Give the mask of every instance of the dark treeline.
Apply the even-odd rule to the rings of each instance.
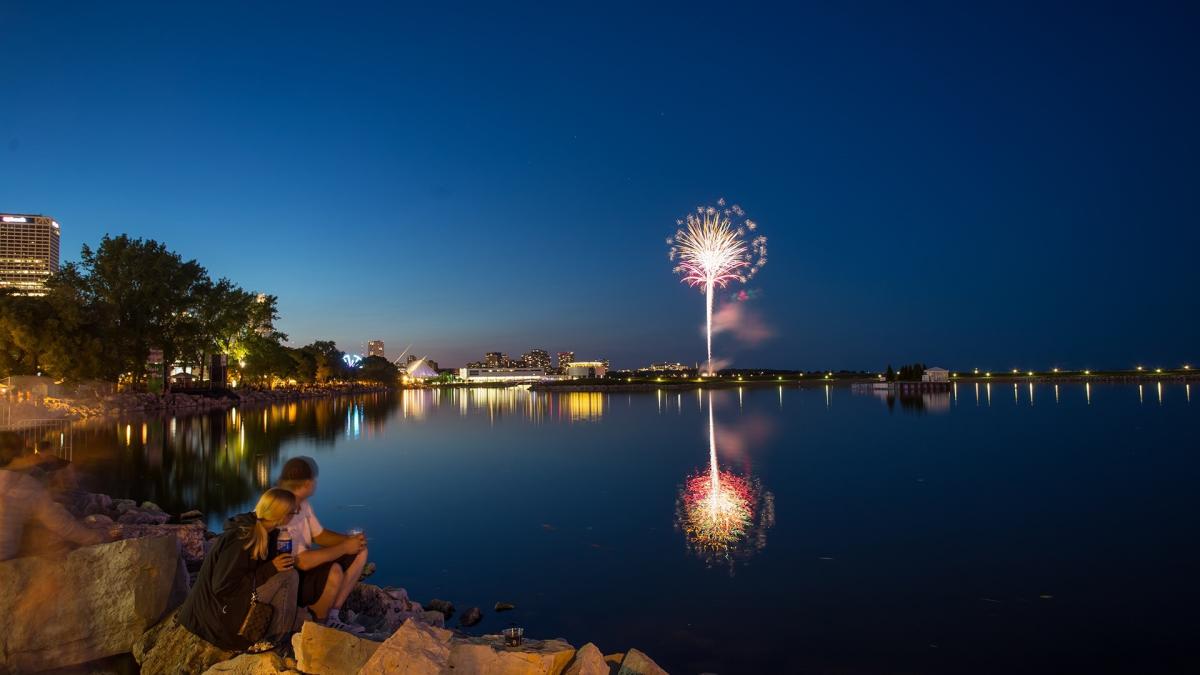
[[[204,380],[210,355],[226,355],[230,370],[243,382],[266,385],[284,382],[309,383],[355,380],[393,382],[398,369],[385,359],[371,356],[354,369],[348,366],[332,341],[317,341],[297,349],[282,344],[288,338],[274,327],[278,316],[276,296],[247,291],[225,278],[214,280],[196,260],[186,260],[157,241],[106,236],[95,250],[84,244],[79,262],[68,263],[49,280],[44,297],[0,293],[0,375],[42,374],[66,381],[101,380],[135,385],[147,381],[146,364],[152,349],[161,349],[165,363],[192,368],[193,375]]]

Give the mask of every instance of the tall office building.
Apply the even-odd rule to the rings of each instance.
[[[523,355],[522,360],[522,364],[527,368],[539,368],[545,371],[550,371],[552,366],[549,353],[545,350],[541,349],[532,349]]]
[[[24,295],[45,295],[45,285],[48,278],[59,270],[60,242],[60,228],[57,222],[47,216],[19,214],[0,214],[0,287],[13,289]]]
[[[565,373],[568,366],[574,359],[574,352],[570,351],[557,352],[558,365],[557,366],[561,371]]]
[[[497,368],[506,366],[506,358],[501,352],[487,352],[485,354],[484,363],[486,368]]]
[[[368,357],[373,356],[377,356],[385,359],[385,354],[384,341],[380,340],[369,340],[367,347]]]

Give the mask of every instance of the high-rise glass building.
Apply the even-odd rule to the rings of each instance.
[[[546,372],[550,371],[552,366],[549,353],[543,349],[532,349],[523,355],[522,360],[524,367],[529,368],[539,368]]]
[[[384,341],[380,340],[369,340],[367,347],[368,356],[377,356],[385,359],[385,354]]]
[[[46,280],[59,270],[60,246],[60,225],[48,216],[25,214],[0,214],[0,288],[8,288],[25,295],[44,295]]]

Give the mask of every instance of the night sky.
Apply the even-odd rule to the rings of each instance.
[[[107,233],[152,237],[246,287],[279,295],[283,329],[295,345],[329,337],[351,352],[380,337],[394,357],[406,343],[452,367],[494,349],[516,355],[532,346],[612,359],[615,366],[703,359],[703,297],[673,276],[664,241],[684,212],[722,197],[741,204],[770,239],[770,261],[739,306],[761,340],[721,334],[714,351],[737,366],[870,369],[917,360],[959,369],[1165,366],[1200,360],[1196,255],[1200,243],[1199,6],[1194,3],[1047,8],[1047,3],[868,4],[781,11],[740,3],[655,10],[636,4],[579,3],[569,8],[370,6],[351,3],[62,3],[1,3],[0,211],[50,214],[62,223],[64,261]]]

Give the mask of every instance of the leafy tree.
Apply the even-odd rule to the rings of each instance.
[[[385,358],[377,356],[368,356],[358,367],[356,375],[358,380],[388,384],[396,383],[400,368]]]

